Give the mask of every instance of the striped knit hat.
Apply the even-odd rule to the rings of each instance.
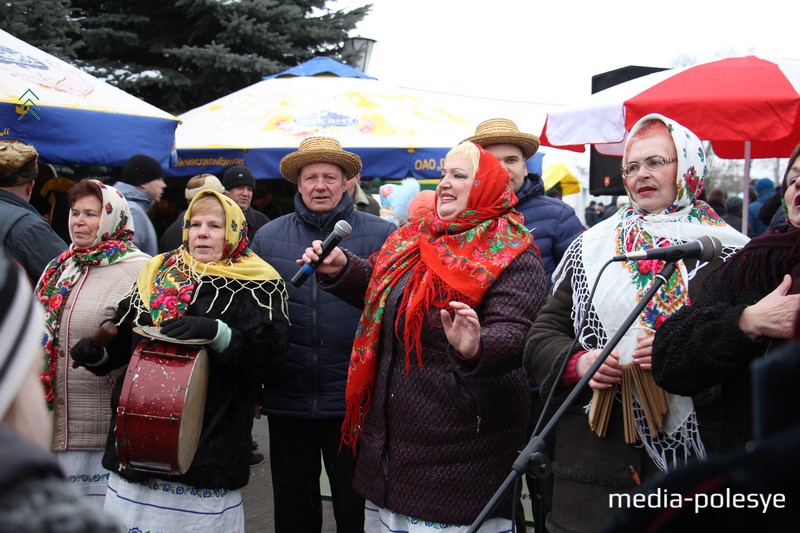
[[[8,258],[4,251],[0,248],[0,340],[0,414],[0,419],[3,418],[17,394],[26,374],[30,372],[34,362],[42,357],[39,342],[42,336],[44,325],[43,311],[34,301],[31,287],[24,275],[23,270]]]

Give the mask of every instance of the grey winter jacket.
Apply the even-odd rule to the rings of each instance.
[[[13,259],[19,263],[26,272],[31,283],[35,285],[48,263],[67,249],[67,245],[47,223],[31,204],[14,194],[4,190],[0,190],[0,242]]]
[[[134,237],[133,242],[140,250],[154,257],[158,252],[158,240],[155,228],[147,213],[149,209],[155,202],[146,192],[139,188],[123,182],[115,182],[114,187],[120,191],[128,202],[133,216],[134,226]]]

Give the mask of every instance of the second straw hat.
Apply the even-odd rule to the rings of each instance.
[[[538,150],[539,144],[539,138],[535,135],[520,132],[518,128],[514,122],[508,119],[500,118],[492,118],[482,122],[477,126],[475,134],[464,140],[479,144],[483,147],[500,144],[510,144],[519,146],[523,153],[523,157],[527,160]]]
[[[303,166],[314,163],[328,163],[336,165],[342,168],[345,178],[350,179],[360,172],[362,168],[361,158],[357,154],[343,150],[338,140],[330,137],[318,136],[304,139],[300,144],[298,150],[287,155],[280,161],[280,172],[288,180],[294,183],[298,182],[300,171]]]

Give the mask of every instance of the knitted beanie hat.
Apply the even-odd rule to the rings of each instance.
[[[244,166],[234,166],[226,171],[223,177],[223,185],[225,190],[229,191],[236,187],[245,186],[255,189],[255,180],[250,170]]]
[[[41,307],[35,304],[32,294],[32,288],[24,276],[22,269],[18,266],[0,249],[0,340],[0,414],[0,420],[5,415],[17,394],[26,374],[30,372],[35,360],[41,358],[40,342],[44,328],[44,316]]]
[[[126,183],[133,186],[137,186],[145,184],[163,177],[164,173],[159,163],[154,159],[146,155],[139,154],[132,157],[125,163],[120,176],[119,181]]]

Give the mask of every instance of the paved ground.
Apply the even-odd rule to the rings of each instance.
[[[268,427],[266,416],[254,421],[253,436],[258,443],[258,451],[264,454],[267,460],[263,465],[251,469],[251,476],[248,485],[242,490],[244,502],[245,523],[247,533],[266,533],[274,530],[273,504],[272,496],[271,473],[269,462]],[[323,524],[322,533],[335,533],[336,529],[330,501],[323,501]]]
[[[250,483],[242,490],[244,502],[245,524],[247,533],[266,533],[274,531],[274,524],[271,477],[269,460],[268,425],[266,417],[254,420],[253,437],[258,443],[258,451],[264,454],[267,460],[263,465],[251,469]],[[330,501],[323,500],[323,522],[322,533],[335,533],[336,529]],[[526,515],[530,510],[530,506],[528,502],[525,503]],[[528,514],[529,526],[529,531],[534,531]],[[525,489],[525,496],[527,496],[527,489]]]

